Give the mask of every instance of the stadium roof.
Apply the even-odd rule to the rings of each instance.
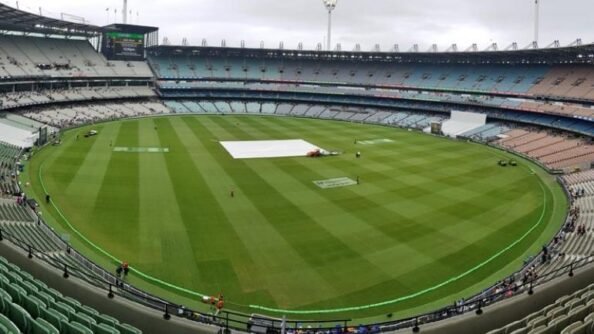
[[[37,33],[49,35],[81,36],[88,37],[95,36],[101,33],[102,29],[100,27],[88,24],[76,23],[55,19],[34,14],[17,9],[11,7],[0,3],[0,30],[25,32],[30,33]]]
[[[529,49],[502,51],[437,52],[376,52],[354,51],[321,51],[243,48],[180,46],[156,46],[148,49],[150,54],[189,55],[196,55],[216,57],[278,58],[313,60],[352,61],[365,62],[363,61],[406,63],[468,64],[594,64],[594,44],[575,46],[538,49]]]
[[[103,27],[104,32],[105,31],[124,31],[128,33],[146,34],[155,32],[159,30],[159,28],[155,27],[148,26],[144,26],[125,24],[113,24]]]

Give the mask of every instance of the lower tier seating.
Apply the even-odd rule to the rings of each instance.
[[[115,318],[101,313],[90,307],[83,305],[77,300],[64,296],[59,292],[49,287],[44,283],[21,269],[0,256],[0,332],[5,333],[55,334],[62,333],[90,334],[94,333],[111,334],[141,334],[140,330],[130,325],[121,323]]]

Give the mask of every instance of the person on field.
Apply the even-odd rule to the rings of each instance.
[[[358,186],[360,183],[360,179],[358,175],[356,178],[356,182]]]
[[[117,277],[120,278],[121,278],[123,274],[123,277],[126,277],[129,271],[129,266],[127,262],[125,261],[121,263],[116,270]]]
[[[216,310],[215,315],[216,316],[219,314],[224,307],[224,298],[222,294],[219,294],[218,298],[215,305]]]
[[[230,192],[230,197],[233,198],[234,198],[234,196],[235,194],[233,189],[231,189]]]
[[[129,266],[128,262],[124,261],[122,264],[123,274],[125,278],[128,275],[129,271]]]
[[[361,152],[357,151],[359,152],[356,152],[356,158],[360,158],[361,156]]]
[[[51,198],[49,194],[46,194],[46,198],[44,199],[46,199],[46,203],[49,204],[51,200]]]

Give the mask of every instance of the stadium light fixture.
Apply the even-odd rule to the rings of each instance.
[[[327,45],[327,50],[331,52],[331,30],[332,16],[332,12],[335,8],[337,4],[337,0],[323,0],[323,2],[325,6],[328,11],[328,24]]]
[[[539,38],[539,23],[540,17],[539,4],[539,0],[535,0],[535,15],[534,20],[535,18],[534,27],[534,41],[538,46]]]
[[[127,24],[127,20],[128,6],[128,0],[123,0],[123,23],[126,24]]]

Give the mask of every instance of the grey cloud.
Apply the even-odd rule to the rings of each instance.
[[[533,0],[418,0],[414,1],[394,0],[338,0],[338,5],[333,15],[334,25],[333,42],[342,44],[344,49],[351,49],[356,42],[368,49],[378,42],[386,50],[397,42],[403,50],[417,42],[424,49],[437,42],[442,50],[452,43],[458,43],[463,48],[474,42],[485,48],[489,43],[498,42],[502,48],[516,40],[523,47],[531,41],[533,34]],[[326,32],[326,14],[321,0],[167,0],[129,0],[129,7],[135,12],[140,11],[140,24],[154,25],[161,27],[161,36],[166,36],[174,43],[180,43],[184,36],[197,45],[204,37],[213,45],[218,45],[222,39],[226,39],[229,45],[239,45],[240,40],[246,40],[250,46],[258,46],[261,39],[269,46],[277,46],[282,39],[287,47],[295,47],[301,40],[309,49],[321,42]],[[586,42],[594,42],[594,32],[591,28],[591,14],[594,10],[594,2],[590,0],[541,0],[541,45],[545,45],[557,38],[566,44],[580,37]],[[106,7],[121,9],[121,0],[108,0],[101,3],[89,0],[51,0],[20,0],[20,3],[34,9],[41,5],[47,13],[65,12],[86,17],[96,24],[102,25],[107,23]],[[13,1],[3,1],[13,5]]]

